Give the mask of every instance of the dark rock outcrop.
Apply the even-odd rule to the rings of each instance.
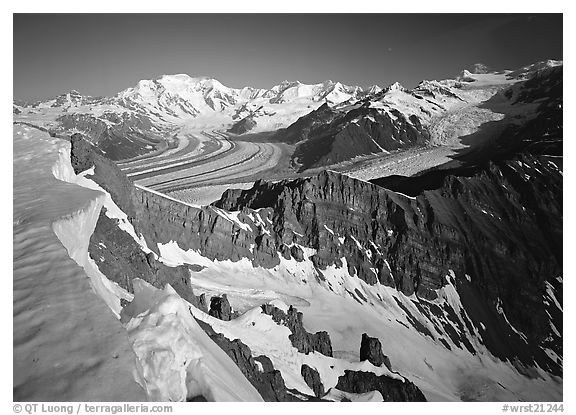
[[[380,152],[384,150],[391,151],[425,144],[429,138],[429,132],[421,123],[418,117],[414,115],[408,117],[391,107],[390,114],[371,108],[368,100],[362,105],[357,105],[349,110],[338,110],[331,108],[326,104],[299,119],[287,128],[279,131],[274,137],[275,140],[290,143],[298,143],[291,162],[302,171],[310,168],[326,166],[348,160],[360,155],[365,155]]]
[[[109,279],[115,282],[129,292],[133,292],[132,280],[139,278],[162,290],[168,282],[181,297],[196,306],[200,305],[199,300],[195,295],[189,281],[190,269],[186,266],[169,267],[155,259],[154,253],[145,254],[135,240],[126,232],[119,228],[117,219],[109,218],[106,214],[106,210],[103,206],[94,231],[90,239],[88,251],[91,257],[95,262],[101,272]]]
[[[76,175],[86,170],[90,169],[93,165],[93,147],[91,143],[85,139],[83,135],[76,133],[71,136],[71,163]]]
[[[380,367],[383,363],[391,371],[391,365],[388,356],[384,355],[382,351],[382,347],[379,339],[368,336],[366,333],[363,333],[361,342],[360,351],[360,361],[364,361],[367,360],[375,366]]]
[[[339,377],[336,389],[347,392],[354,393],[364,393],[374,391],[379,391],[382,395],[384,401],[405,402],[425,402],[426,398],[418,387],[406,379],[400,380],[388,377],[383,375],[379,376],[371,372],[354,371],[346,370],[344,375]]]
[[[315,396],[319,398],[323,397],[325,393],[324,388],[319,373],[313,368],[305,364],[303,364],[301,368],[301,374],[304,379],[306,383],[314,392]]]
[[[215,296],[211,298],[210,305],[209,315],[224,321],[229,321],[232,317],[232,311],[226,294],[223,294],[221,297]]]
[[[297,311],[293,306],[290,306],[287,313],[272,305],[265,304],[261,306],[264,313],[271,316],[276,323],[288,327],[292,333],[289,337],[292,344],[299,352],[307,354],[316,351],[326,356],[332,357],[332,347],[330,338],[327,332],[323,331],[312,334],[306,331],[303,325],[303,317],[302,313]]]
[[[237,135],[243,134],[253,129],[256,124],[256,122],[251,115],[248,116],[235,123],[228,131],[229,132],[235,134],[239,134]]]
[[[208,305],[205,292],[204,294],[203,292],[198,298],[198,308],[206,313],[208,313],[209,309],[208,310]]]

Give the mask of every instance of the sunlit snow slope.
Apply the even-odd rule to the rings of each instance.
[[[125,400],[134,401],[146,399],[144,392],[135,381],[132,373],[135,359],[124,329],[113,313],[94,292],[82,268],[70,256],[52,229],[66,220],[85,225],[77,229],[77,239],[87,242],[100,210],[103,194],[58,180],[52,175],[52,168],[58,158],[58,152],[66,143],[38,130],[23,126],[14,126],[14,189],[13,247],[14,251],[13,275],[14,399],[34,401],[102,400],[107,401]]]

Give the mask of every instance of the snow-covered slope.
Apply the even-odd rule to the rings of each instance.
[[[262,401],[261,397],[225,352],[215,345],[205,332],[201,329],[191,313],[189,304],[185,301],[167,284],[164,290],[159,290],[141,280],[135,280],[134,285],[134,300],[123,311],[122,317],[125,322],[132,346],[138,358],[137,371],[137,379],[147,392],[149,399],[156,401],[181,401],[201,397],[209,401]]]
[[[235,90],[226,87],[216,80],[205,77],[192,78],[184,74],[165,75],[155,80],[142,80],[135,86],[119,93],[117,97],[121,100],[125,100],[129,107],[131,103],[138,104],[149,111],[174,117],[174,119],[192,117],[209,112],[220,112],[235,104],[240,97],[241,90]],[[246,97],[250,99],[252,94],[248,91],[242,91]],[[254,91],[254,95],[258,95],[258,91]]]
[[[178,123],[184,121],[188,124],[197,124],[202,129],[213,123],[212,127],[221,127],[248,116],[255,121],[254,131],[273,129],[289,124],[319,102],[329,102],[334,104],[358,97],[365,92],[359,87],[349,87],[338,82],[328,81],[317,84],[304,84],[297,81],[293,82],[285,81],[269,89],[261,89],[246,87],[239,89],[226,87],[217,80],[206,77],[193,77],[183,74],[177,75],[165,75],[155,80],[140,81],[136,87],[120,92],[117,98],[127,106],[137,105],[152,114],[164,114],[163,119]]]
[[[422,389],[428,400],[558,400],[561,395],[561,380],[538,369],[538,378],[526,378],[512,363],[500,361],[487,350],[481,340],[483,333],[466,330],[468,317],[462,307],[458,293],[450,283],[438,292],[439,299],[432,302],[432,307],[446,308],[443,316],[432,316],[424,311],[428,302],[415,296],[407,297],[395,290],[379,284],[369,285],[348,273],[345,257],[341,259],[343,266],[331,266],[319,273],[310,259],[314,252],[305,248],[305,262],[281,259],[279,266],[269,270],[254,266],[248,261],[212,261],[195,252],[180,250],[176,245],[160,248],[161,255],[167,262],[198,264],[205,268],[192,274],[192,282],[197,292],[204,292],[208,296],[227,294],[233,307],[245,315],[229,322],[221,322],[195,310],[195,315],[229,338],[239,338],[259,354],[267,355],[280,370],[288,386],[305,393],[311,392],[299,375],[299,366],[305,363],[317,369],[327,389],[336,385],[336,380],[345,368],[352,369],[357,358],[362,333],[368,333],[381,339],[384,351],[390,358],[393,368],[412,380]],[[259,305],[268,302],[282,308],[284,303],[296,305],[304,314],[304,322],[310,330],[328,330],[334,349],[334,356],[344,360],[330,359],[318,354],[306,355],[298,353],[286,339],[290,333],[284,328],[275,326],[267,316],[262,314]],[[449,333],[456,330],[473,344],[476,351],[472,352],[454,342]],[[364,364],[364,369],[357,365],[355,370],[376,370]],[[438,332],[443,325],[446,332]]]
[[[135,401],[145,400],[146,396],[131,374],[136,362],[126,332],[113,313],[93,290],[86,272],[72,259],[54,231],[59,231],[64,243],[73,242],[85,248],[103,202],[103,193],[58,180],[53,176],[52,167],[58,163],[60,150],[66,151],[68,144],[39,130],[24,126],[14,126],[14,206],[13,229],[14,256],[13,271],[13,365],[13,388],[14,400],[31,401],[120,401],[124,400]],[[66,229],[73,229],[73,233],[64,234]]]

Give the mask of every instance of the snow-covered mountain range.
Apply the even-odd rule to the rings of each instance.
[[[422,81],[416,88],[409,90],[396,83],[384,88],[375,86],[365,89],[328,80],[317,84],[307,84],[285,81],[269,89],[246,87],[238,89],[225,86],[217,80],[207,77],[193,77],[183,74],[165,75],[153,80],[144,80],[112,97],[85,97],[74,90],[50,100],[28,104],[14,102],[13,109],[15,120],[43,127],[57,135],[66,133],[83,132],[113,159],[124,159],[155,152],[161,152],[176,145],[173,137],[185,126],[189,130],[220,130],[238,134],[249,132],[274,131],[288,127],[324,105],[332,111],[337,122],[329,127],[332,135],[360,125],[360,130],[372,130],[375,118],[377,125],[389,124],[384,134],[389,137],[394,129],[405,137],[389,141],[361,138],[355,153],[345,153],[311,162],[295,156],[296,165],[313,165],[333,161],[337,162],[356,155],[393,150],[428,141],[429,125],[452,109],[476,104],[494,94],[495,90],[526,79],[538,71],[560,65],[561,61],[550,60],[527,66],[514,71],[488,72],[484,66],[476,66],[472,72],[466,70],[454,79],[439,81]],[[299,150],[308,154],[310,143]],[[410,130],[427,132],[412,134]],[[358,142],[358,133],[354,131],[353,135]]]
[[[250,129],[254,131],[272,131],[289,125],[298,118],[324,103],[332,105],[349,100],[354,100],[380,90],[375,85],[366,91],[356,86],[352,87],[331,81],[308,85],[298,82],[285,81],[269,89],[261,89],[249,87],[238,89],[227,87],[215,79],[206,77],[193,77],[183,74],[165,75],[153,80],[142,80],[135,86],[120,92],[114,97],[88,97],[80,95],[77,91],[71,91],[49,100],[28,104],[15,101],[13,109],[15,119],[43,127],[57,134],[80,132],[89,133],[91,139],[112,157],[117,159],[128,158],[155,151],[161,151],[172,145],[172,137],[183,125],[198,130],[227,129],[246,117],[256,121]]]

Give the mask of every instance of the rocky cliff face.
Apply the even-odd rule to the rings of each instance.
[[[234,261],[248,257],[255,266],[272,267],[280,262],[280,257],[302,261],[306,259],[302,248],[292,242],[305,244],[307,239],[295,232],[278,227],[274,222],[281,219],[272,209],[255,211],[247,208],[237,215],[214,206],[198,208],[185,205],[155,193],[133,186],[111,161],[96,153],[87,151],[93,146],[74,146],[78,152],[73,158],[87,157],[94,165],[94,175],[89,176],[109,192],[115,202],[126,214],[135,231],[153,251],[158,251],[158,244],[176,241],[183,250],[193,249],[208,258]],[[90,243],[89,252],[101,271],[109,278],[131,292],[134,278],[142,278],[158,288],[168,283],[185,299],[198,308],[206,311],[206,297],[197,297],[189,284],[189,273],[197,270],[195,265],[168,266],[157,259],[158,252],[145,254],[134,237],[120,228],[117,222],[102,211]],[[249,350],[240,341],[231,341],[213,333],[213,340],[231,356],[248,378],[268,400],[280,400],[313,399],[286,389],[279,373],[272,368],[260,370]],[[278,324],[284,325],[291,330],[290,340],[295,348],[302,353],[318,352],[326,356],[332,356],[332,346],[328,332],[310,333],[304,328],[302,314],[291,306],[286,313],[272,306],[264,306],[263,310]],[[321,385],[312,372],[306,370],[305,377],[312,383],[317,394],[322,396]],[[211,306],[212,311],[222,310],[221,297],[214,297]],[[319,265],[331,262],[330,257],[318,261]],[[222,316],[225,321],[232,316],[226,311]],[[314,235],[300,226],[299,231]],[[77,166],[88,166],[78,160]],[[328,180],[328,172],[322,180]]]
[[[137,233],[142,234],[150,248],[158,252],[157,245],[175,241],[182,250],[195,250],[207,259],[236,261],[247,257],[255,267],[272,268],[280,263],[280,258],[311,261],[318,271],[319,279],[328,266],[342,266],[344,257],[349,274],[373,285],[378,283],[392,287],[409,296],[414,294],[423,300],[420,311],[430,316],[449,312],[434,303],[439,289],[450,283],[456,286],[471,320],[460,321],[458,315],[451,318],[461,329],[455,330],[447,323],[443,328],[458,346],[476,352],[464,334],[467,324],[471,330],[489,324],[482,340],[495,355],[504,359],[517,359],[529,365],[535,359],[540,366],[558,373],[561,367],[540,348],[546,346],[561,355],[561,336],[554,334],[548,313],[552,313],[554,327],[560,327],[561,314],[553,313],[544,305],[548,284],[553,284],[562,273],[561,241],[562,229],[562,176],[554,164],[540,157],[524,153],[513,159],[491,162],[479,168],[454,174],[443,173],[440,179],[422,184],[420,178],[405,182],[395,191],[327,171],[314,177],[275,183],[256,182],[252,189],[227,191],[215,205],[199,208],[185,205],[134,186],[102,156],[94,155],[95,180],[110,192],[115,201],[128,215]],[[349,292],[359,302],[363,301],[361,293]],[[304,254],[303,248],[313,249],[313,255]],[[426,333],[415,319],[414,326]],[[396,192],[404,189],[412,197]]]
[[[162,290],[168,282],[182,298],[199,307],[200,303],[199,299],[195,296],[189,280],[190,266],[169,267],[157,260],[152,253],[146,255],[134,240],[132,236],[118,227],[118,220],[107,217],[105,208],[102,208],[95,230],[90,239],[89,252],[101,272],[109,279],[128,291],[132,293],[133,289],[132,280],[139,278]]]
[[[397,289],[408,296],[415,294],[424,300],[435,300],[439,289],[446,285],[445,275],[454,274],[454,283],[466,301],[465,307],[476,314],[478,327],[487,312],[498,328],[488,342],[499,357],[519,353],[527,363],[537,354],[546,368],[558,367],[537,350],[527,351],[522,339],[515,335],[517,343],[498,340],[498,332],[509,332],[503,318],[497,314],[497,303],[503,303],[508,321],[527,336],[529,343],[539,345],[553,335],[543,300],[546,295],[546,286],[562,274],[562,175],[552,163],[531,155],[522,155],[512,160],[493,162],[469,176],[445,175],[439,188],[424,191],[413,197],[334,173],[324,172],[315,177],[288,182],[260,183],[246,191],[228,191],[216,205],[227,210],[238,210],[244,208],[273,210],[273,237],[270,243],[280,252],[283,244],[295,243],[317,250],[311,258],[319,271],[332,264],[341,265],[340,258],[346,258],[349,273],[371,284],[381,283]]]
[[[306,354],[316,351],[328,357],[332,357],[332,347],[330,338],[327,332],[323,331],[312,334],[307,332],[303,324],[303,314],[297,311],[294,307],[290,306],[286,313],[283,311],[269,304],[265,304],[261,307],[264,313],[270,315],[277,324],[287,326],[292,333],[289,338],[293,346],[300,352]]]
[[[402,381],[384,376],[379,376],[370,372],[363,372],[346,370],[344,375],[339,378],[336,388],[345,392],[360,393],[364,393],[376,390],[380,392],[385,401],[406,402],[423,402],[427,400],[419,389],[411,382],[407,380]]]
[[[67,113],[56,119],[59,123],[56,133],[63,134],[67,131],[73,130],[80,131],[100,150],[109,158],[113,160],[127,159],[156,150],[167,148],[166,138],[169,134],[155,126],[147,116],[126,112],[121,114],[110,112],[97,117],[88,113]]]

